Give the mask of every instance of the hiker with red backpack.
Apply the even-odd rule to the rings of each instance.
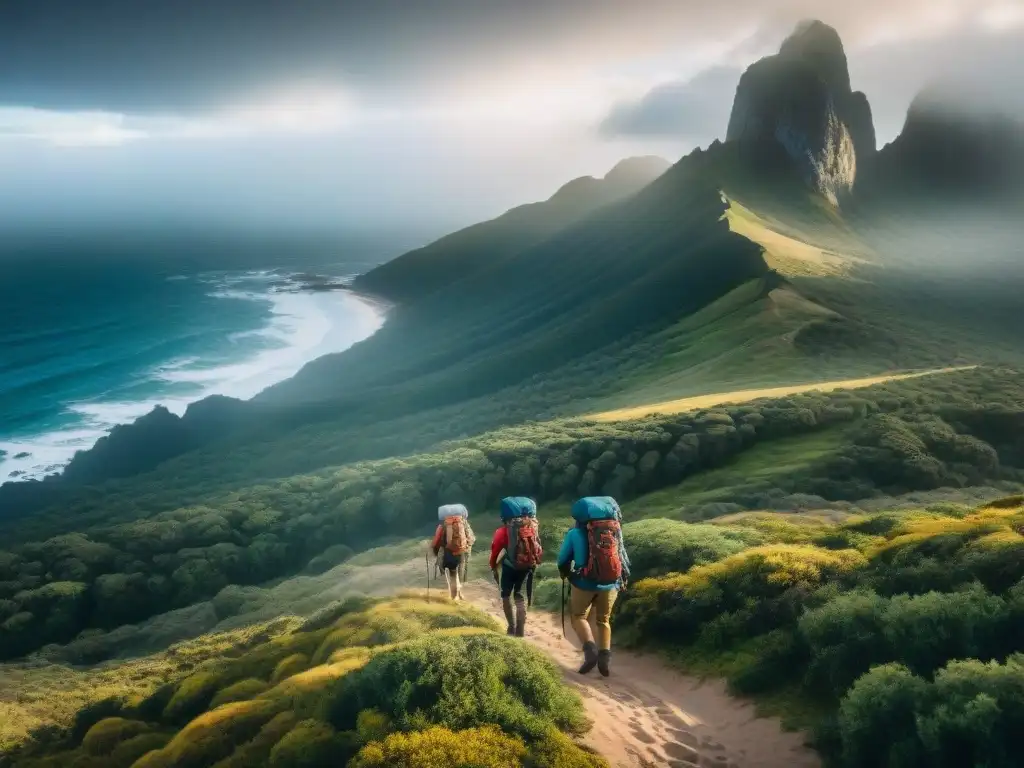
[[[467,579],[469,555],[476,539],[468,520],[468,510],[463,504],[451,504],[439,506],[438,513],[439,522],[431,546],[437,561],[437,568],[443,572],[449,588],[450,595],[453,600],[463,600],[462,587]]]
[[[618,505],[612,497],[587,497],[577,500],[570,511],[577,524],[567,532],[562,544],[557,563],[561,577],[570,581],[570,602],[571,624],[582,644],[584,660],[578,671],[582,674],[589,673],[596,665],[603,676],[608,676],[611,656],[611,635],[610,616],[619,590],[624,588],[630,573],[630,566],[623,540],[621,526],[622,515]],[[588,622],[592,608],[596,614],[597,637],[596,642]]]
[[[500,511],[502,523],[493,536],[489,563],[495,582],[499,585],[504,613],[507,623],[507,635],[524,638],[527,608],[532,601],[532,588],[534,571],[541,561],[543,553],[540,540],[536,503],[532,499],[521,497],[507,497],[501,501]],[[523,596],[524,584],[526,588],[526,601]],[[513,613],[513,595],[516,608]]]

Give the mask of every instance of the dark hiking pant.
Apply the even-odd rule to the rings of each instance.
[[[500,580],[500,589],[503,609],[510,633],[518,637],[523,637],[525,633],[526,614],[527,610],[523,589],[531,570],[517,570],[511,567],[507,563],[503,563]],[[514,598],[515,609],[513,614],[513,596]]]

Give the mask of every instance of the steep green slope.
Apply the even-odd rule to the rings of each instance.
[[[580,698],[563,683],[559,670],[536,650],[497,633],[493,620],[475,609],[410,594],[387,602],[353,598],[304,621],[285,620],[257,631],[203,639],[181,648],[199,663],[189,670],[170,654],[149,666],[128,664],[122,676],[122,690],[78,710],[72,723],[64,723],[7,760],[0,754],[0,764],[39,768],[72,765],[82,768],[158,768],[162,766],[270,766],[292,768],[326,765],[369,767],[400,765],[477,765],[488,768],[513,768],[524,763],[539,768],[604,768],[608,763],[578,746],[572,738],[589,729]],[[218,644],[233,657],[203,659]]]
[[[377,335],[341,355],[324,357],[310,364],[291,379],[267,390],[256,399],[259,403],[280,404],[364,398],[367,390],[382,389],[381,398],[421,409],[492,392],[541,373],[633,333],[670,324],[767,270],[757,248],[731,232],[721,217],[725,207],[710,171],[719,153],[696,152],[630,199],[606,208],[540,244],[487,267],[411,305],[399,308]]]
[[[604,206],[634,194],[667,170],[670,164],[658,157],[637,157],[621,161],[604,178],[581,177],[566,184],[546,201],[519,206],[492,220],[473,225],[446,236],[424,247],[411,251],[360,276],[354,282],[355,289],[403,304],[409,304],[446,286],[541,242]]]

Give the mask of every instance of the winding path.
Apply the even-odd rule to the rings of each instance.
[[[821,768],[817,754],[805,746],[802,734],[784,731],[778,719],[757,717],[753,705],[729,695],[722,681],[705,681],[683,675],[665,666],[655,657],[620,651],[614,652],[611,677],[603,678],[596,671],[584,677],[575,672],[580,662],[578,643],[569,627],[565,627],[571,641],[563,638],[558,618],[547,612],[531,611],[527,626],[527,641],[542,649],[563,671],[566,678],[580,693],[594,725],[584,743],[607,758],[614,768],[656,767],[681,768]],[[481,580],[466,585],[465,598],[503,621],[499,598],[493,585]]]

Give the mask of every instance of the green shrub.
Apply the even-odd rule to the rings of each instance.
[[[376,709],[367,709],[359,713],[356,724],[356,731],[361,739],[365,742],[378,741],[383,740],[393,729],[391,720],[388,716]]]
[[[210,702],[209,708],[214,709],[224,704],[251,699],[257,696],[268,688],[267,683],[259,679],[249,678],[237,682],[217,692]]]
[[[843,765],[849,768],[876,768],[880,766],[922,766],[922,749],[916,733],[916,720],[917,712],[928,692],[928,684],[901,665],[888,664],[876,667],[856,681],[841,702],[839,712],[839,734],[841,739]]]
[[[540,652],[513,639],[490,634],[472,636],[426,637],[374,656],[364,667],[341,678],[325,703],[324,713],[339,731],[355,729],[360,711],[374,708],[388,716],[398,729],[409,730],[436,724],[456,731],[496,723],[502,730],[532,738],[541,736],[549,723],[574,733],[586,728],[580,698],[562,686],[559,671]]]
[[[884,635],[884,613],[890,602],[872,592],[856,592],[840,596],[805,614],[799,621],[799,633],[809,649],[810,660],[807,670],[807,680],[817,690],[836,696],[841,695],[860,676],[875,664],[891,660],[891,651]]]
[[[625,524],[623,532],[629,553],[634,579],[688,571],[693,566],[715,562],[749,547],[763,542],[763,537],[751,530],[740,530],[705,524],[689,524],[671,520],[657,519],[647,519]]]
[[[529,742],[527,764],[535,768],[608,768],[608,763],[602,758],[582,748],[563,733],[552,727],[542,738]]]
[[[301,653],[297,653],[286,657],[279,662],[275,668],[271,676],[270,682],[276,684],[289,677],[303,671],[309,667],[310,662],[307,656]]]
[[[162,749],[169,742],[171,735],[164,733],[151,732],[138,735],[119,743],[107,757],[110,768],[130,768],[138,760],[148,753]]]
[[[953,593],[929,593],[917,596],[903,595],[888,599],[869,592],[842,595],[804,615],[799,622],[800,632],[809,649],[811,659],[807,678],[820,690],[839,697],[859,676],[881,662],[898,662],[919,675],[929,675],[952,659],[977,657],[987,659],[1002,655],[1016,639],[1005,602],[977,585],[970,589]]]
[[[330,766],[343,765],[350,756],[341,751],[337,735],[329,725],[317,720],[305,720],[300,722],[274,746],[270,753],[269,764],[270,768],[329,768]]]
[[[1024,726],[1024,656],[1019,654],[1009,658],[1005,664],[972,660],[952,662],[936,674],[932,684],[899,665],[878,666],[857,680],[840,704],[838,723],[843,765],[849,768],[865,768],[883,765],[902,766],[1011,768],[1020,764],[1019,736]]]
[[[238,746],[230,756],[217,764],[217,768],[251,768],[255,766],[268,764],[271,751],[278,742],[293,729],[298,721],[298,717],[293,712],[287,711],[278,714],[268,721],[252,739]]]
[[[475,768],[520,768],[527,749],[520,738],[509,736],[494,726],[483,726],[456,732],[440,727],[433,727],[419,732],[391,734],[382,742],[373,742],[365,746],[352,763],[352,768],[446,768],[450,766],[471,766]]]
[[[222,683],[221,676],[217,672],[201,671],[188,676],[178,684],[172,696],[163,711],[163,718],[168,722],[179,724],[183,724],[205,711]]]
[[[740,614],[730,634],[740,631],[749,634],[770,631],[796,621],[810,595],[817,586],[850,574],[864,565],[864,557],[854,550],[830,551],[810,546],[769,545],[746,550],[716,563],[693,568],[687,574],[641,580],[627,593],[620,612],[621,617],[655,642],[690,643],[702,630],[711,634],[715,628],[705,629],[705,624],[714,620],[721,622],[730,621],[725,615],[735,612]]]
[[[931,765],[941,768],[970,765],[1003,768],[1020,765],[1020,737],[1024,730],[1024,654],[1009,658],[1006,664],[984,663],[974,660],[952,662],[936,675],[928,705],[918,716],[917,729]]]
[[[120,743],[151,730],[148,724],[137,721],[116,717],[101,720],[91,727],[83,739],[82,746],[88,752],[95,755],[101,755],[108,754]]]
[[[238,745],[243,744],[259,734],[263,726],[276,716],[275,705],[268,701],[255,700],[228,704],[201,715],[193,720],[173,737],[165,747],[158,751],[149,753],[137,764],[137,768],[206,768],[232,755]]]

